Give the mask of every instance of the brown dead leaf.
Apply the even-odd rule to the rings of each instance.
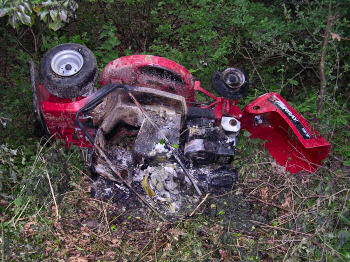
[[[282,166],[278,164],[274,161],[275,160],[271,161],[271,168],[273,169],[271,169],[274,174],[282,174],[286,172],[286,170],[285,166]]]
[[[8,207],[9,202],[5,200],[0,198],[0,206],[6,207],[7,205]]]
[[[30,231],[31,230],[32,232],[33,228],[32,230],[31,226],[37,224],[33,221],[30,221],[26,223],[24,227],[24,228],[26,231]]]
[[[112,240],[111,238],[111,241],[113,245],[114,246],[119,247],[121,242],[121,240],[117,238],[113,238]]]
[[[260,191],[261,199],[266,202],[268,199],[268,193],[269,191],[268,187],[264,187],[260,189]]]
[[[53,224],[56,229],[60,231],[62,231],[62,228],[61,223],[58,222],[54,222]]]
[[[219,251],[221,259],[220,257],[220,261],[225,261],[227,258],[227,252],[224,250],[220,249]]]
[[[185,232],[181,230],[175,228],[171,228],[168,232],[170,233],[173,238],[177,241],[179,240],[179,236],[181,236],[185,234]]]
[[[112,251],[108,251],[106,254],[107,257],[112,258],[116,256],[116,252]]]
[[[81,226],[80,230],[83,232],[89,232],[88,227],[86,226]]]
[[[84,232],[80,233],[84,236],[90,237],[92,235],[90,233],[86,232]]]
[[[310,177],[308,173],[306,176],[305,174],[302,178],[302,182],[301,180],[303,186],[306,188],[308,187],[310,181]]]
[[[24,233],[30,236],[34,233],[35,233],[36,229],[35,230],[34,225],[36,225],[36,222],[32,221],[27,222],[24,226]]]
[[[332,40],[336,40],[335,39],[338,41],[341,41],[341,36],[340,38],[339,34],[334,33],[330,33],[331,35]]]
[[[88,259],[84,257],[71,257],[69,260],[69,262],[88,262]]]
[[[289,193],[285,198],[284,203],[281,205],[282,207],[287,209],[291,208],[291,197]]]

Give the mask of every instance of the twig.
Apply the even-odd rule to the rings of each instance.
[[[250,220],[252,222],[257,223],[264,227],[286,231],[294,233],[294,234],[303,235],[307,236],[312,237],[313,235],[306,233],[305,233],[298,231],[293,230],[280,227],[276,226],[271,226],[261,222],[260,221]]]
[[[34,57],[34,56],[29,50],[24,47],[22,43],[21,43],[17,37],[15,37],[15,39],[17,42],[21,47],[24,51],[32,57]]]
[[[260,74],[258,71],[256,66],[248,50],[246,50],[248,49],[244,47],[244,49],[246,52],[249,58],[249,61],[250,59],[252,66],[253,64],[254,69],[257,73],[258,76],[265,91],[266,91],[266,89],[264,83]]]
[[[285,250],[285,243],[281,243],[283,244],[279,244],[265,249],[267,250],[265,251],[272,250],[278,248],[279,249],[283,248],[285,253],[288,254]],[[293,243],[294,239],[293,241],[290,242]]]
[[[340,260],[345,262],[344,258],[335,250],[324,244],[322,244],[312,239],[310,241],[314,244],[324,249],[325,248],[331,251],[332,251],[332,253],[340,259]]]
[[[35,53],[36,55],[38,51],[37,40],[37,39],[34,32],[33,31],[31,27],[30,30],[30,31],[33,37],[34,43],[34,47]]]
[[[191,213],[189,216],[190,216],[190,217],[194,215],[194,214],[198,209],[206,200],[210,194],[211,193],[207,193],[205,197],[203,199]]]
[[[111,234],[111,230],[109,225],[108,216],[106,205],[103,205],[104,216],[105,218],[106,226],[108,231],[107,233]]]
[[[326,89],[327,83],[327,82],[325,74],[325,61],[327,52],[327,48],[328,42],[333,24],[335,19],[336,19],[336,16],[331,15],[332,5],[332,1],[330,0],[329,3],[328,15],[326,28],[322,44],[322,49],[320,62],[319,66],[320,80],[320,92],[318,101],[317,112],[318,116],[321,113],[324,101],[324,97]]]
[[[286,260],[289,253],[289,251],[292,247],[295,241],[294,242],[294,238],[290,243],[286,252],[285,253],[285,257],[284,255],[283,261],[288,261]]]
[[[4,229],[4,225],[5,224],[1,223],[1,236],[0,240],[1,250],[2,251],[1,254],[1,261],[4,262],[5,262],[5,238]]]
[[[60,219],[59,215],[58,208],[54,192],[52,186],[50,178],[47,170],[46,169],[46,174],[49,184],[54,203],[56,212],[56,219],[58,220]]]
[[[287,209],[273,203],[267,202],[263,200],[257,198],[253,196],[250,196],[250,198],[254,198],[253,199],[261,202],[267,205],[273,206],[282,210],[287,211],[285,212],[291,211]]]

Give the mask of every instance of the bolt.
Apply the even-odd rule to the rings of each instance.
[[[69,64],[68,63],[65,67],[65,69],[69,71],[70,70],[72,69],[72,66]]]
[[[229,122],[230,125],[232,126],[236,126],[237,125],[237,121],[235,119],[231,119]]]

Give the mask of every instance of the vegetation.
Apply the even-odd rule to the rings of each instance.
[[[0,219],[0,261],[130,261],[314,261],[350,261],[350,102],[350,47],[349,0],[286,1],[232,0],[199,0],[195,1],[157,0],[80,0],[52,1],[0,0],[0,54]],[[43,53],[53,46],[66,42],[74,42],[86,45],[96,54],[100,69],[108,62],[120,56],[138,53],[146,53],[164,56],[186,66],[209,90],[212,73],[227,66],[235,66],[247,70],[251,83],[250,95],[239,103],[243,105],[265,92],[272,91],[280,93],[319,130],[332,145],[332,152],[316,174],[300,173],[292,176],[277,165],[260,146],[241,135],[234,166],[239,168],[239,183],[234,191],[220,199],[210,198],[197,212],[196,216],[177,223],[163,223],[154,218],[151,222],[135,217],[127,211],[121,213],[118,207],[92,199],[89,193],[89,172],[86,163],[87,153],[77,148],[66,150],[56,142],[48,146],[33,135],[34,120],[28,64],[30,57],[39,62]]]

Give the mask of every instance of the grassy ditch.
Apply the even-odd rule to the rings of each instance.
[[[0,71],[0,261],[260,261],[350,261],[350,163],[349,54],[348,4],[344,1],[263,1],[199,1],[133,1],[81,0],[77,18],[61,30],[56,32],[45,30],[45,24],[38,21],[30,27],[20,27],[14,30],[1,17]],[[96,55],[100,68],[118,56],[140,53],[155,54],[175,60],[189,69],[204,87],[210,86],[211,75],[217,70],[230,66],[244,68],[249,76],[251,87],[248,97],[239,102],[244,105],[266,92],[278,92],[300,112],[332,145],[332,152],[315,174],[299,173],[291,176],[272,159],[257,140],[250,140],[244,131],[240,137],[233,166],[239,169],[239,181],[232,191],[219,197],[209,196],[190,218],[175,222],[162,222],[155,216],[147,213],[144,218],[137,217],[129,210],[122,210],[110,203],[102,202],[91,197],[89,187],[91,179],[87,162],[87,152],[75,147],[67,151],[60,143],[42,140],[34,136],[34,118],[27,62],[31,57],[38,62],[45,51],[59,43],[72,42],[87,45]],[[318,69],[324,33],[329,12],[329,2],[335,2],[330,11],[336,16],[325,59],[328,90],[323,99],[323,111],[317,114],[319,79]]]

